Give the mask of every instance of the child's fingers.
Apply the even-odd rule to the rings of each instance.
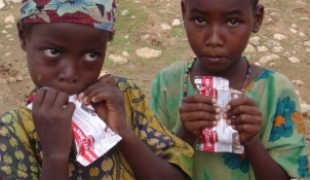
[[[116,85],[115,81],[114,76],[110,75],[112,74],[107,74],[103,76],[101,76],[98,80],[98,82],[103,82],[109,84],[113,86],[117,86]]]
[[[261,117],[259,116],[254,116],[247,114],[241,114],[237,116],[236,117],[231,119],[231,124],[234,125],[239,125],[248,124],[253,125],[260,126],[261,122]]]
[[[190,132],[195,135],[200,134],[201,129],[203,129],[207,127],[212,127],[216,125],[218,123],[215,121],[197,120],[194,120],[196,121],[191,121],[183,124],[184,128],[186,129],[186,131]]]
[[[180,115],[180,119],[181,117],[182,121],[195,121],[199,120],[210,121],[218,121],[220,119],[220,115],[218,114],[214,114],[203,111],[194,111],[196,112],[181,113]]]
[[[47,89],[39,89],[38,91],[37,89],[34,99],[33,104],[33,108],[35,109],[41,107],[42,103],[43,105],[45,95],[47,91]]]
[[[36,94],[34,102],[34,107],[39,107],[37,103],[39,102],[35,99],[40,98],[40,108],[46,109],[46,110],[52,107],[53,107],[55,99],[56,99],[58,92],[57,90],[49,88],[41,88]],[[39,97],[37,97],[38,92],[39,94],[40,92]]]
[[[213,113],[219,113],[221,112],[221,108],[216,106],[211,105],[203,103],[182,103],[181,107],[179,109],[180,113],[187,112],[199,111],[203,111]]]
[[[69,96],[67,93],[62,92],[58,92],[55,98],[54,104],[53,107],[56,107],[63,108],[63,106],[67,104]]]
[[[229,110],[241,105],[253,106],[257,106],[257,103],[253,100],[245,96],[242,96],[236,99],[231,100],[226,107]]]
[[[252,135],[250,134],[255,135],[259,132],[260,126],[259,126],[255,124],[239,124],[237,125],[233,125],[233,128],[240,133],[245,134]]]
[[[216,99],[206,96],[198,94],[193,95],[187,96],[182,99],[182,103],[199,103],[210,104],[214,104],[216,103]]]
[[[223,116],[224,119],[228,119],[232,117],[237,116],[241,114],[247,114],[257,116],[261,116],[261,112],[257,106],[241,105],[237,106],[236,106],[233,108],[224,113]]]

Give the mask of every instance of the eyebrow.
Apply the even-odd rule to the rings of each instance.
[[[244,15],[244,14],[241,10],[237,9],[235,10],[231,10],[227,12],[223,13],[226,15],[234,15],[235,14],[240,15]]]
[[[238,9],[234,10],[230,10],[222,14],[227,15],[244,15],[245,13]],[[204,15],[208,15],[208,13],[202,10],[195,8],[190,11],[192,13],[196,13]]]

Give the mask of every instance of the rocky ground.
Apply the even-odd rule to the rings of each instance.
[[[115,38],[110,44],[107,54],[104,70],[116,74],[128,77],[133,80],[148,94],[151,81],[155,75],[164,67],[180,59],[189,60],[193,55],[189,47],[182,25],[180,10],[179,6],[180,0],[118,0],[118,18]],[[277,70],[289,77],[300,97],[301,107],[307,121],[309,123],[310,111],[310,61],[309,57],[310,51],[310,0],[299,0],[295,1],[287,0],[260,0],[265,7],[265,17],[262,29],[258,34],[253,34],[245,51],[244,54],[250,57],[252,62],[265,67]],[[18,16],[19,0],[0,0],[0,55],[0,99],[0,113],[5,111],[23,102],[32,88],[33,87],[30,80],[24,54],[20,49],[15,27]]]

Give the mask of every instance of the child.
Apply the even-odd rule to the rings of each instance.
[[[111,37],[114,28],[116,6],[114,0],[90,0],[76,1],[38,0],[24,0],[21,11],[22,15],[18,25],[18,31],[22,49],[26,51],[29,71],[36,88],[32,111],[25,106],[19,107],[0,116],[0,177],[11,180],[22,179],[51,179],[55,180],[70,179],[165,179],[176,180],[191,176],[192,160],[192,152],[191,147],[170,133],[158,122],[153,113],[148,107],[144,95],[136,85],[124,78],[107,75],[98,79],[104,60],[108,41]],[[86,167],[77,162],[73,144],[71,119],[75,109],[74,104],[68,102],[68,96],[78,94],[78,98],[85,104],[91,104],[100,118],[115,132],[122,137],[121,141],[105,155]]]
[[[195,150],[194,159],[193,176],[195,180],[227,180],[231,179],[236,180],[253,179],[266,180],[270,179],[274,180],[287,179],[291,177],[309,177],[308,160],[304,138],[306,129],[300,109],[297,95],[289,80],[284,76],[276,72],[251,64],[242,55],[251,34],[259,31],[264,15],[264,9],[262,5],[258,5],[258,0],[183,0],[181,4],[184,23],[189,43],[196,56],[190,64],[182,61],[177,62],[162,70],[154,79],[151,90],[151,106],[160,121],[172,131],[184,140],[196,147],[196,140],[200,135],[203,128],[215,126],[220,118],[220,112],[223,111],[223,117],[233,128],[239,132],[240,140],[245,148],[245,153],[241,155],[229,153],[210,153]],[[215,99],[197,94],[194,82],[195,76],[218,76],[229,80],[231,88],[243,92],[243,96],[231,101],[227,106],[227,112],[214,105]]]

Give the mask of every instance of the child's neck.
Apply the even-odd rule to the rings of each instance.
[[[245,78],[247,74],[248,66],[246,60],[242,57],[237,61],[233,62],[227,69],[221,72],[211,72],[205,69],[199,60],[197,59],[195,64],[193,65],[192,70],[190,73],[190,77],[192,84],[193,84],[195,76],[215,76],[225,78],[229,80],[231,88],[239,90],[242,90],[243,86],[244,86]]]

